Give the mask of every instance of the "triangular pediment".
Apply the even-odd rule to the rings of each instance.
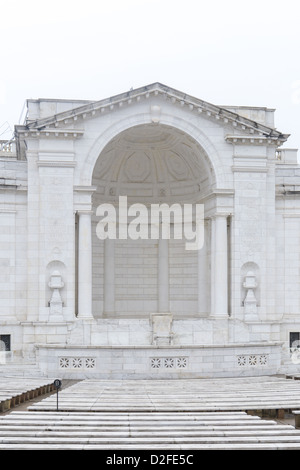
[[[220,125],[225,127],[232,126],[233,132],[228,134],[227,139],[229,141],[239,138],[244,138],[258,140],[272,139],[272,141],[277,140],[279,144],[287,140],[289,135],[280,132],[273,128],[246,117],[225,107],[217,106],[189,95],[157,82],[150,85],[139,88],[105,99],[97,101],[92,101],[69,110],[42,119],[38,119],[32,122],[28,122],[25,126],[16,126],[17,131],[55,132],[61,128],[66,132],[68,127],[70,132],[74,132],[74,123],[80,119],[90,119],[102,113],[112,112],[117,108],[130,105],[153,96],[160,96],[167,100],[175,106],[181,106],[187,109],[192,113],[196,113],[201,115],[208,119],[212,119]]]

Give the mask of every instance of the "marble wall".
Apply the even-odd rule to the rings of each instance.
[[[278,150],[288,137],[273,129],[274,112],[263,108],[220,108],[158,84],[95,103],[29,99],[27,121],[24,126],[16,126],[17,150],[0,154],[0,334],[11,334],[12,361],[34,361],[47,373],[59,372],[71,377],[99,374],[104,377],[135,376],[203,376],[275,373],[286,370],[298,370],[299,366],[290,360],[290,332],[300,332],[300,198],[300,173],[296,151],[287,149]],[[96,209],[100,203],[110,203],[117,207],[119,195],[127,195],[129,204],[203,203],[205,219],[205,244],[201,251],[185,251],[183,240],[169,240],[166,244],[156,240],[116,240],[112,243],[98,239]],[[153,323],[151,315],[157,313],[170,315],[169,347],[153,343]],[[61,276],[59,311],[50,304],[54,288],[50,281],[53,274]]]

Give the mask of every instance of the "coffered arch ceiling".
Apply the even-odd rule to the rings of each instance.
[[[112,139],[101,153],[94,168],[93,177],[93,185],[97,186],[96,199],[112,201],[125,194],[130,199],[142,202],[148,202],[171,200],[182,202],[192,200],[199,200],[214,184],[214,173],[210,162],[205,152],[195,140],[184,132],[169,126],[156,124],[145,124],[130,128],[122,132]]]

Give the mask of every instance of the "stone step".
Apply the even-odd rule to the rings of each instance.
[[[80,423],[79,425],[75,423],[64,423],[60,425],[49,423],[47,426],[47,431],[75,433],[79,432],[90,433],[98,433],[100,427],[102,432],[109,432],[113,431],[120,432],[129,430],[133,432],[143,433],[150,432],[166,432],[170,433],[170,429],[175,432],[180,432],[182,434],[190,432],[203,432],[220,431],[237,432],[244,431],[246,424],[248,431],[272,431],[273,426],[261,424],[259,425],[249,425],[246,421],[242,421],[238,424],[233,426],[226,423],[225,422],[218,425],[211,425],[203,423],[197,426],[187,426],[183,423],[180,425],[166,424],[168,423],[152,426],[145,422],[139,425],[135,425],[121,424],[117,422],[115,424],[94,426]],[[20,432],[31,431],[37,431],[44,428],[45,422],[37,424],[23,424],[14,426],[6,423],[1,423],[2,428],[1,432],[5,433],[10,431],[12,432],[16,431]],[[294,431],[295,427],[288,425],[279,425],[276,426],[275,432],[282,431]]]
[[[218,382],[218,396],[213,395],[211,382],[194,381],[169,381],[165,385],[164,381],[94,381],[85,380],[60,391],[59,396],[60,411],[56,412],[56,394],[29,407],[27,411],[16,411],[0,416],[0,449],[20,449],[67,450],[76,449],[133,450],[174,449],[178,450],[225,449],[264,449],[268,450],[283,449],[300,449],[300,431],[289,425],[277,424],[275,420],[265,420],[241,410],[283,409],[291,409],[299,403],[298,397],[299,387],[296,381],[284,380],[257,381],[264,389],[263,397],[258,389],[255,395],[255,381],[238,381],[246,391],[248,386],[254,393],[248,395],[239,388],[233,378],[231,385],[229,380]],[[206,395],[197,398],[196,392],[202,387],[206,388]],[[287,384],[293,383],[297,385],[292,391]],[[183,397],[182,390],[189,389],[189,394]],[[153,391],[160,392],[155,397]],[[176,393],[181,390],[180,398]],[[234,397],[226,395],[228,391]],[[280,385],[276,392],[276,384]],[[222,409],[217,411],[219,405]]]
[[[122,412],[142,410],[143,411],[174,411],[174,407],[178,411],[186,411],[190,410],[199,411],[236,411],[244,409],[248,411],[265,410],[287,410],[294,409],[292,410],[300,409],[300,405],[299,401],[295,402],[289,401],[279,402],[271,404],[267,402],[257,402],[252,405],[248,402],[244,403],[232,403],[227,405],[221,404],[200,404],[194,406],[190,404],[182,405],[177,405],[173,404],[169,405],[142,405],[140,406],[136,404],[131,406],[125,403],[122,405],[117,406],[112,403],[110,406],[104,404],[83,406],[72,404],[64,404],[59,402],[59,410],[63,409],[66,411],[90,411],[92,412],[113,410]],[[50,411],[56,410],[56,404],[45,404],[33,405],[27,408],[31,411],[39,410]]]
[[[229,430],[224,426],[223,430],[212,429],[198,430],[200,429],[186,430],[184,427],[179,430],[173,428],[163,431],[160,429],[135,429],[130,426],[126,429],[96,430],[91,431],[90,429],[79,430],[75,427],[66,429],[55,429],[51,426],[44,430],[25,429],[21,430],[11,430],[5,429],[4,431],[0,430],[0,443],[2,438],[7,438],[11,437],[16,438],[26,437],[40,438],[49,436],[51,430],[51,438],[74,438],[95,439],[100,439],[137,438],[149,438],[153,437],[158,438],[162,437],[167,439],[180,438],[198,438],[207,437],[211,438],[213,433],[213,437],[243,437],[247,436],[255,438],[258,434],[260,437],[287,436],[291,436],[300,441],[300,432],[290,428],[286,429],[267,429],[259,430],[247,429]]]
[[[48,420],[53,419],[53,421],[59,423],[61,419],[65,422],[71,421],[86,422],[84,421],[97,422],[115,422],[116,418],[120,421],[140,422],[145,421],[149,422],[166,421],[170,422],[183,420],[192,424],[199,421],[218,421],[223,420],[227,422],[234,422],[241,419],[245,416],[245,412],[219,412],[215,414],[208,412],[197,412],[193,413],[189,412],[174,412],[164,413],[158,412],[154,413],[140,412],[121,413],[115,412],[88,413],[84,412],[58,412],[54,411],[45,413],[37,411],[29,414],[25,412],[14,411],[13,415],[8,418],[11,420],[17,420],[20,422],[30,419],[32,421],[39,421],[47,416]],[[257,417],[247,415],[247,422],[252,421],[261,420]],[[5,416],[0,416],[1,422],[5,421]]]
[[[127,437],[121,435],[96,437],[86,436],[71,437],[64,435],[54,436],[50,433],[45,432],[43,435],[31,434],[9,437],[0,437],[0,445],[7,446],[13,444],[26,446],[31,449],[38,445],[43,445],[49,448],[56,446],[61,449],[70,449],[72,445],[82,446],[93,445],[97,448],[105,448],[111,450],[113,446],[118,446],[126,448],[132,446],[137,449],[143,448],[154,449],[159,445],[168,446],[172,445],[181,446],[194,446],[194,448],[202,448],[213,445],[227,445],[227,449],[232,449],[233,444],[247,445],[251,444],[257,448],[262,444],[273,444],[276,448],[280,443],[283,448],[290,444],[294,444],[294,448],[300,449],[300,436],[276,434],[274,435],[269,434],[263,435],[257,432],[245,435],[238,435],[230,436],[223,433],[220,437],[213,432],[209,435],[203,437],[195,436],[166,436],[158,437],[154,434],[143,437],[136,437],[131,435]]]
[[[137,381],[129,380],[116,381],[98,380],[85,380],[59,393],[59,409],[67,411],[132,411],[186,411],[191,410],[195,411],[272,410],[279,410],[300,409],[300,382],[288,380],[284,378],[268,378],[258,380],[250,379],[210,379],[172,380],[141,380]],[[54,395],[30,407],[30,411],[47,410],[56,410],[56,399]]]
[[[224,444],[220,443],[214,444],[178,444],[165,444],[167,443],[160,444],[156,443],[154,448],[152,444],[127,444],[126,446],[123,444],[109,444],[109,452],[118,450],[121,451],[125,450],[133,452],[138,450],[156,452],[159,450],[173,450],[177,451],[182,450],[192,451],[211,450],[299,450],[300,448],[298,443],[288,443],[238,443]],[[49,444],[45,443],[41,444],[34,444],[7,443],[3,444],[0,444],[0,450],[81,450],[98,450],[108,451],[108,447],[107,444],[71,444],[69,443],[65,449],[59,444]]]

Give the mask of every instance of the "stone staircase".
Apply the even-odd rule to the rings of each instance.
[[[300,381],[275,377],[175,380],[84,380],[61,390],[58,398],[58,412],[55,394],[29,406],[26,411],[16,411],[0,416],[0,450],[35,450],[80,449],[91,450],[96,449],[109,451],[118,450],[191,450],[251,450],[300,449],[300,431],[284,420],[286,413],[300,408]]]
[[[0,450],[67,450],[149,450],[154,451],[159,449],[186,450],[215,450],[230,449],[234,450],[259,449],[271,450],[280,449],[300,449],[300,431],[295,430],[292,425],[281,425],[271,420],[264,420],[258,417],[248,415],[244,412],[221,412],[193,413],[187,412],[155,413],[139,412],[135,413],[47,412],[19,412],[15,411],[7,415],[0,417]]]
[[[300,382],[276,377],[244,377],[242,378],[211,379],[135,380],[84,380],[61,391],[59,395],[59,404],[60,410],[69,411],[82,411],[105,412],[109,411],[130,412],[145,411],[149,412],[208,411],[243,411],[264,413],[273,416],[285,410],[300,409]],[[52,395],[28,408],[33,411],[54,411],[56,407],[56,397]]]

